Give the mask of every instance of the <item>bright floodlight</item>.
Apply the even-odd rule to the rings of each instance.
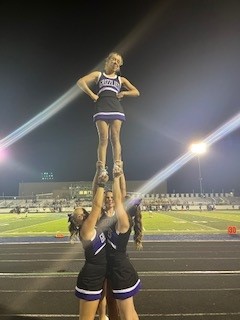
[[[190,149],[191,149],[192,152],[196,154],[202,154],[206,152],[207,148],[206,144],[204,143],[194,143],[196,144],[192,144]]]
[[[199,156],[204,153],[205,153],[207,148],[206,143],[200,142],[202,143],[196,143],[191,145],[191,152],[196,155],[197,155],[198,163],[198,169],[199,179],[200,191],[200,195],[203,195],[203,180],[201,171],[200,158]]]

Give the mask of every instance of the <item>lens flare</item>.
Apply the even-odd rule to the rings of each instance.
[[[144,194],[148,193],[178,170],[191,160],[191,159],[197,155],[194,151],[190,151],[185,154],[174,161],[169,165],[165,168],[160,171],[155,175],[147,181],[147,183],[140,187],[137,193]],[[200,142],[205,145],[207,148],[214,143],[218,141],[230,133],[237,129],[240,125],[240,112],[213,132]]]
[[[75,85],[57,100],[48,107],[38,114],[33,118],[27,122],[10,134],[4,138],[0,140],[0,152],[20,139],[32,131],[40,125],[49,119],[66,106],[76,98],[80,93],[81,92],[79,88]]]
[[[8,156],[7,150],[0,150],[0,163],[3,162],[7,159],[7,154]]]

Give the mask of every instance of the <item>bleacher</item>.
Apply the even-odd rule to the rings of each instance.
[[[142,209],[145,210],[159,211],[164,210],[207,210],[211,209],[222,210],[227,210],[240,209],[240,197],[229,194],[206,194],[202,195],[196,194],[147,194],[131,193],[130,197],[138,197],[142,198]],[[33,199],[18,197],[7,197],[0,199],[0,212],[16,212],[20,210],[20,212],[72,212],[76,206],[81,206],[90,210],[91,206],[92,196],[87,195],[77,199],[55,199],[48,194],[45,199],[44,196],[38,197],[37,196]]]

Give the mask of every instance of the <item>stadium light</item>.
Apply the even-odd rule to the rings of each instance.
[[[200,194],[202,197],[203,193],[203,181],[201,167],[200,159],[200,155],[205,153],[207,150],[207,145],[204,143],[193,143],[190,148],[191,152],[197,156],[198,164],[198,172],[199,178]]]

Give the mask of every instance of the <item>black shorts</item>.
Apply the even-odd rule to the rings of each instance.
[[[103,290],[104,281],[106,277],[106,273],[107,267],[105,264],[101,265],[97,265],[86,263],[85,264],[78,275],[77,284],[75,288],[75,294],[78,298],[89,301],[98,300],[101,298],[101,294]]]
[[[121,300],[134,296],[140,290],[141,286],[141,282],[136,271],[128,258],[127,257],[124,259],[122,259],[116,262],[115,260],[114,264],[110,263],[107,276],[111,283],[113,295],[115,299],[119,299]]]

